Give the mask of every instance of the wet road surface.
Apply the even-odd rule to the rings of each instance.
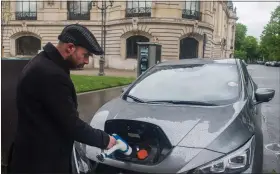
[[[274,170],[280,174],[280,146],[277,145],[280,143],[280,67],[267,67],[263,65],[249,65],[248,69],[256,83],[257,83],[259,87],[266,87],[275,89],[276,91],[274,99],[268,103],[262,104],[262,113],[265,119],[265,124],[263,125],[264,143],[265,148],[264,151],[264,172],[271,172]],[[118,87],[120,88],[116,88],[104,91],[88,93],[86,94],[78,95],[80,117],[84,120],[89,123],[92,118],[94,113],[104,104],[110,100],[120,95],[122,87]]]
[[[263,128],[264,140],[264,147],[266,147],[264,150],[264,172],[270,172],[274,169],[276,172],[280,173],[280,145],[279,147],[280,141],[280,67],[269,67],[262,65],[248,65],[248,69],[252,76],[252,77],[259,87],[272,88],[276,90],[274,98],[268,103],[262,103],[262,113],[265,119],[265,123]]]
[[[78,98],[78,105],[79,103],[78,109],[80,114],[80,118],[87,122],[88,123],[90,122],[92,118],[94,113],[103,105],[107,102],[116,97],[120,95],[123,87],[115,87],[117,88],[112,88],[107,90],[103,90],[98,92],[94,92],[84,93],[77,96]]]

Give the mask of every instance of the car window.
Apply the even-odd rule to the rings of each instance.
[[[247,87],[248,91],[248,94],[251,98],[253,95],[253,87],[250,79],[249,79]]]
[[[189,66],[185,65],[167,66],[159,66],[151,69],[149,73],[138,82],[131,88],[128,94],[136,97],[143,100],[169,100],[192,101],[196,101],[209,102],[217,104],[227,104],[237,100],[239,97],[240,87],[239,74],[236,65],[224,64],[206,64],[204,65],[195,65]]]
[[[251,81],[250,75],[246,66],[243,62],[241,64],[245,80],[246,84],[245,86],[246,86],[248,96],[251,97],[253,97],[253,92],[254,88],[253,87],[253,83]]]
[[[248,73],[246,65],[242,62],[241,61],[241,65],[244,76],[246,84],[247,86],[249,78],[249,73]]]

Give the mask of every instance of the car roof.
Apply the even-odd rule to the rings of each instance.
[[[174,60],[163,61],[155,66],[165,66],[180,65],[184,65],[201,64],[225,64],[236,65],[239,60],[240,59],[232,59],[225,58],[227,59],[222,59],[204,58],[194,58],[190,59],[186,59]]]

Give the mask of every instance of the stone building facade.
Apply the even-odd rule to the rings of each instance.
[[[162,45],[162,59],[167,60],[182,59],[198,57],[209,58],[226,58],[231,57],[234,49],[235,27],[237,19],[236,11],[231,1],[176,1],[168,0],[162,1],[158,0],[124,1],[115,1],[105,12],[105,55],[105,63],[106,67],[121,69],[136,69],[136,64],[137,42],[142,41],[156,42]],[[101,1],[56,1],[52,0],[38,1],[7,1],[2,1],[2,21],[4,18],[4,28],[2,25],[2,43],[4,47],[4,56],[8,57],[21,56],[28,56],[36,54],[46,43],[51,42],[55,44],[58,42],[57,37],[65,25],[75,23],[79,23],[87,26],[93,33],[100,42],[101,38],[101,11],[97,6],[101,7]],[[99,67],[99,57],[95,56],[89,66]],[[109,0],[102,4],[109,6]]]

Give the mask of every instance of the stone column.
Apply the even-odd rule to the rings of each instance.
[[[232,27],[231,25],[232,29],[231,37],[232,39],[232,43],[233,49],[231,50],[234,50],[235,46],[235,36],[236,26],[234,21]]]
[[[215,29],[214,34],[216,37],[218,35],[219,27],[219,11],[218,4],[219,4],[216,0],[214,3],[213,1],[214,9],[213,8],[214,12],[213,10],[214,16],[214,31]]]
[[[218,14],[219,18],[219,22],[218,20],[219,26],[218,34],[221,38],[222,34],[222,30],[223,16],[223,11],[222,6],[220,2],[218,2],[219,16]]]
[[[208,1],[202,1],[204,2],[200,2],[202,3],[204,8],[203,13],[204,11],[204,16],[203,21],[210,24],[210,25],[214,25],[213,20],[211,5],[212,2]]]
[[[227,22],[226,17],[227,19],[226,13],[223,9],[223,15],[222,28],[223,33],[222,36],[223,38],[227,38],[227,27],[226,26],[227,24],[226,20]]]
[[[229,51],[231,46],[232,32],[232,23],[229,21],[227,25],[228,29],[227,27],[227,48]],[[230,54],[229,52],[228,56]]]
[[[10,8],[11,16],[11,20],[15,20],[16,6],[16,1],[10,1]]]
[[[37,5],[37,20],[42,21],[44,20],[44,3],[46,2],[42,1],[36,1]]]

